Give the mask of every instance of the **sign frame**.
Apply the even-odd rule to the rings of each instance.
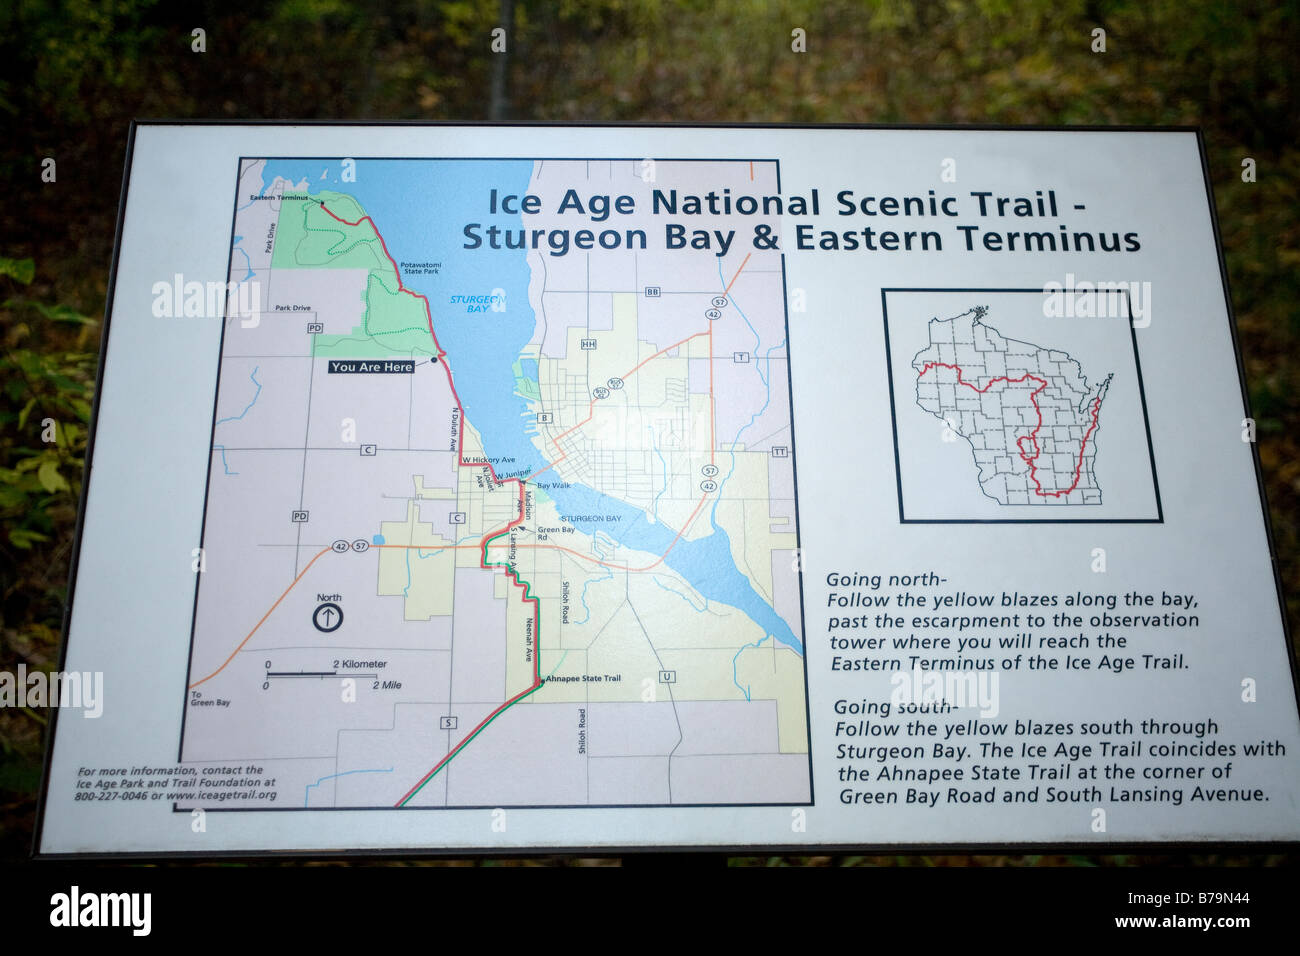
[[[41,849],[59,707],[51,709],[45,736],[43,771],[37,801],[31,858],[43,862],[111,860],[132,861],[220,861],[487,858],[502,859],[569,856],[601,858],[660,854],[691,857],[853,854],[914,855],[918,854],[1051,853],[1106,855],[1140,852],[1261,854],[1300,851],[1300,840],[1154,840],[1038,842],[934,842],[901,844],[787,843],[696,845],[658,845],[534,847],[414,847],[335,850],[302,849],[46,853]],[[109,339],[137,132],[152,126],[466,128],[663,129],[821,131],[828,130],[875,131],[1180,133],[1195,135],[1243,407],[1251,418],[1250,400],[1238,326],[1231,293],[1204,132],[1200,126],[1088,125],[683,123],[367,120],[225,120],[135,119],[129,127],[108,282],[82,488],[77,510],[58,662],[60,672],[65,666],[93,468]],[[1300,664],[1289,620],[1272,519],[1257,442],[1252,442],[1251,453],[1294,697],[1300,711]]]

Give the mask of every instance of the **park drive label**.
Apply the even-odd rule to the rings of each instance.
[[[415,360],[386,360],[329,360],[327,371],[331,374],[387,373],[410,374],[414,372]]]

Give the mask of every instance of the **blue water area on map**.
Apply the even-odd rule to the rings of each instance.
[[[523,250],[464,249],[466,223],[522,228],[521,215],[489,214],[490,191],[495,188],[499,195],[526,193],[532,171],[532,161],[483,161],[361,160],[356,160],[355,182],[341,182],[339,163],[320,160],[271,160],[263,173],[264,185],[280,175],[294,182],[307,180],[309,194],[325,188],[354,196],[374,222],[407,287],[428,297],[439,345],[447,352],[457,391],[470,422],[479,432],[500,476],[529,474],[545,464],[524,428],[534,420],[525,398],[517,395],[513,366],[535,332],[535,317],[527,299],[530,275]],[[451,302],[452,296],[488,296],[496,293],[505,297],[505,310],[469,312],[469,304]],[[402,266],[439,263],[438,274]]]
[[[515,365],[535,381],[538,363],[519,356],[534,334],[537,320],[527,298],[531,276],[524,250],[464,249],[466,224],[522,229],[522,216],[489,213],[489,193],[524,195],[532,173],[531,160],[356,160],[356,182],[342,182],[340,163],[326,160],[269,160],[263,173],[264,187],[279,176],[296,183],[307,180],[309,193],[325,188],[354,196],[376,225],[408,288],[428,297],[439,343],[446,352],[458,395],[470,424],[479,432],[486,454],[501,477],[529,475],[548,464],[531,439],[537,427],[526,399],[516,393]],[[802,654],[803,646],[784,619],[756,591],[732,558],[729,539],[711,513],[712,535],[673,543],[677,531],[655,521],[643,510],[578,483],[556,488],[553,472],[538,478],[564,519],[586,535],[602,534],[625,546],[653,554],[667,553],[664,563],[683,577],[705,598],[738,608],[773,637]],[[505,296],[505,310],[469,312],[466,304],[452,302],[451,297],[495,295]],[[441,263],[436,275],[418,266],[430,262]]]
[[[551,496],[565,521],[584,533],[604,535],[624,546],[654,554],[668,553],[663,563],[681,575],[705,598],[736,607],[778,640],[802,654],[803,646],[784,619],[755,591],[750,581],[737,567],[732,555],[729,535],[711,518],[714,533],[694,540],[680,539],[673,543],[677,531],[657,522],[649,522],[645,511],[600,493],[587,486],[574,483],[567,488],[546,487],[545,492]],[[588,520],[595,515],[604,520]]]

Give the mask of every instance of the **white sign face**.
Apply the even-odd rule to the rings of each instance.
[[[144,125],[133,132],[86,506],[38,848],[41,854],[389,850],[437,852],[694,847],[713,848],[1291,841],[1300,837],[1300,735],[1295,690],[1199,142],[1191,131]]]

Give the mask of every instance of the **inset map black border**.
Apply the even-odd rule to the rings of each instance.
[[[1135,328],[1132,321],[1131,303],[1126,289],[1115,290],[1123,294],[1132,347],[1150,464],[1157,516],[1151,518],[906,518],[903,494],[897,420],[897,409],[890,343],[888,293],[1030,293],[1041,295],[1045,292],[1040,288],[986,288],[944,287],[924,288],[883,287],[881,291],[881,304],[890,405],[891,428],[894,448],[894,460],[900,524],[1026,524],[1030,525],[1085,524],[1163,524],[1164,518],[1149,417]]]

